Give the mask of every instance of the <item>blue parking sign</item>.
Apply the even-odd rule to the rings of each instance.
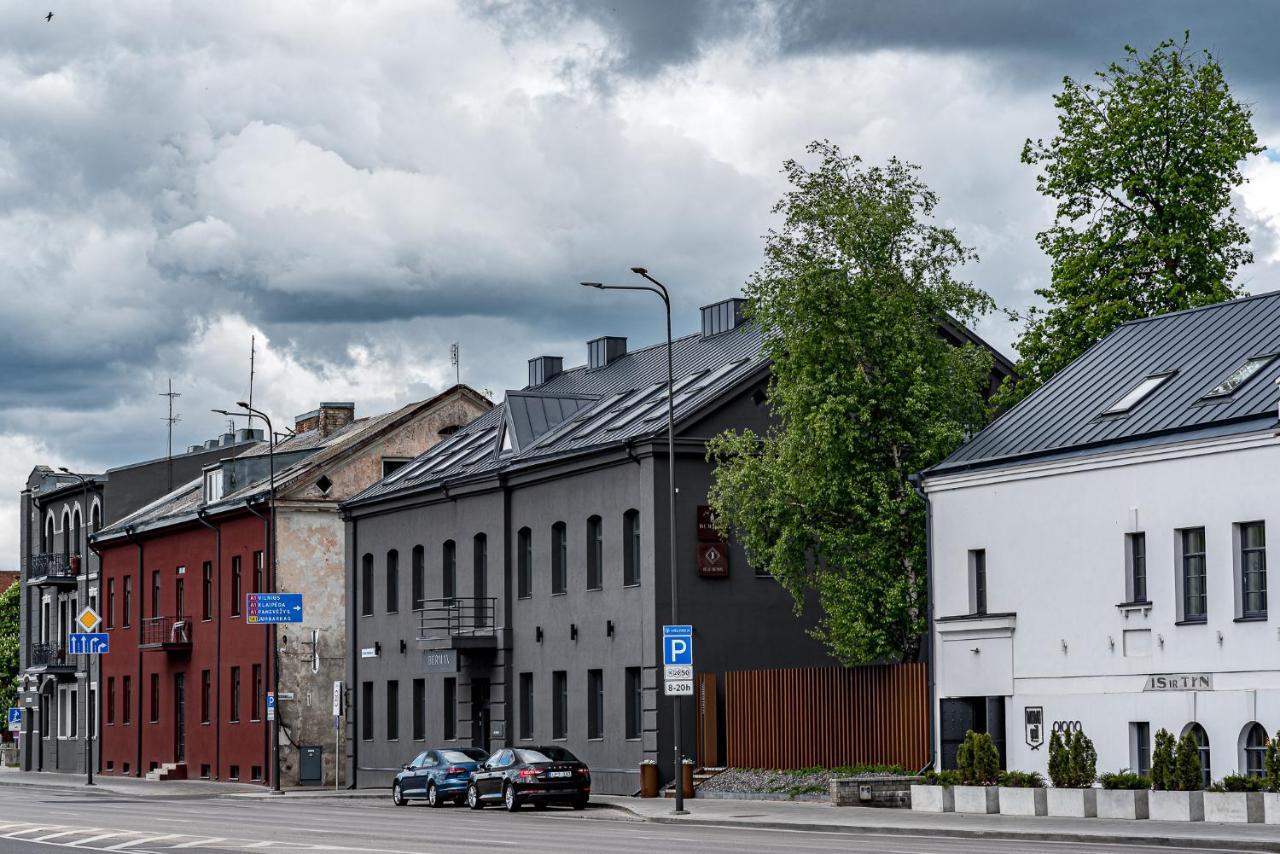
[[[8,728],[12,731],[20,731],[22,727],[22,717],[23,715],[21,707],[8,707]]]
[[[692,625],[668,625],[663,627],[663,658],[664,666],[683,665],[692,666],[693,662],[692,641]]]

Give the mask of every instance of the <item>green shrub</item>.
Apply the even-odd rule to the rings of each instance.
[[[1151,774],[1153,788],[1162,791],[1176,790],[1176,782],[1174,778],[1174,750],[1175,742],[1173,736],[1168,730],[1161,728],[1155,735]]]
[[[1261,777],[1237,774],[1226,775],[1221,781],[1214,784],[1210,789],[1215,792],[1257,792],[1264,791],[1267,787],[1267,782]]]
[[[927,785],[954,786],[963,784],[963,780],[959,772],[955,770],[949,770],[935,771],[931,770],[926,772],[922,776],[922,784]]]
[[[1269,791],[1274,792],[1280,792],[1280,731],[1267,740],[1264,756],[1264,765],[1266,772]]]
[[[1127,771],[1103,773],[1099,778],[1102,788],[1110,790],[1145,790],[1152,788],[1152,780],[1146,776]]]
[[[1068,764],[1072,788],[1086,788],[1092,786],[1097,776],[1097,754],[1093,742],[1084,733],[1082,729],[1078,729],[1071,735],[1071,742],[1068,752]]]
[[[1049,745],[1049,758],[1048,769],[1049,777],[1054,786],[1060,788],[1068,787],[1069,773],[1069,759],[1067,749],[1059,732],[1055,730],[1051,734]]]
[[[999,773],[998,782],[1000,786],[1015,788],[1045,788],[1045,781],[1042,775],[1037,772],[1007,771]]]
[[[999,754],[989,734],[975,732],[971,730],[966,733],[964,741],[958,746],[956,759],[960,777],[965,785],[994,785],[999,772]]]
[[[1176,752],[1175,767],[1174,775],[1177,783],[1176,790],[1181,791],[1196,791],[1204,789],[1203,772],[1200,757],[1199,744],[1192,733],[1188,731],[1179,741]]]

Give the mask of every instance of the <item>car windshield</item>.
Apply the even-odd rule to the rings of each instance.
[[[482,750],[476,749],[468,749],[464,750],[441,750],[440,754],[444,761],[452,763],[479,762],[483,760],[487,755]]]
[[[574,762],[578,761],[576,757],[566,749],[554,746],[535,749],[522,749],[518,751],[521,759],[524,763],[531,764],[554,762]]]

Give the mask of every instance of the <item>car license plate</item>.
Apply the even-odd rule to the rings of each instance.
[[[547,776],[550,778],[567,778],[573,775],[571,771],[550,771]]]

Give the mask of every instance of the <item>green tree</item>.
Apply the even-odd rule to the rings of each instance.
[[[954,277],[955,268],[975,257],[954,232],[931,221],[937,198],[918,176],[918,168],[894,159],[883,166],[867,166],[829,142],[814,142],[807,150],[821,161],[811,169],[791,159],[783,167],[792,189],[775,206],[784,223],[767,235],[763,267],[747,281],[747,313],[764,332],[764,348],[773,365],[768,400],[778,425],[762,436],[749,431],[723,433],[710,444],[707,457],[717,465],[709,499],[723,525],[741,541],[752,564],[768,572],[791,593],[798,613],[808,590],[815,590],[822,614],[815,634],[844,663],[917,659],[925,623],[924,505],[906,479],[942,459],[988,419],[982,392],[991,368],[990,354],[971,346],[953,347],[938,337],[938,324],[949,316],[966,322],[993,307],[989,296]]]
[[[7,709],[15,704],[19,675],[20,631],[20,600],[21,588],[20,583],[14,583],[0,595],[0,709]]]
[[[1077,729],[1070,737],[1070,745],[1068,751],[1068,762],[1070,786],[1076,788],[1083,788],[1091,786],[1097,777],[1097,754],[1093,742],[1084,733],[1082,729]]]
[[[1050,142],[1026,140],[1021,161],[1039,168],[1037,190],[1056,201],[1055,223],[1037,237],[1052,263],[1050,286],[1037,290],[1048,308],[1029,310],[1018,346],[1018,382],[1003,389],[1000,404],[1015,403],[1117,327],[1128,320],[1224,301],[1242,293],[1233,281],[1240,266],[1252,261],[1247,235],[1231,202],[1231,190],[1244,182],[1239,164],[1262,150],[1251,123],[1251,110],[1233,98],[1218,62],[1207,52],[1190,50],[1188,33],[1181,43],[1165,40],[1147,57],[1126,45],[1126,60],[1096,73],[1097,81],[1082,83],[1067,77],[1056,99],[1059,132]]]
[[[1280,792],[1280,733],[1276,733],[1267,741],[1264,756],[1265,771],[1269,790],[1273,792]]]
[[[1175,765],[1176,789],[1182,791],[1196,791],[1204,788],[1203,773],[1200,755],[1200,745],[1193,733],[1189,731],[1180,740],[1177,747]]]
[[[1176,779],[1174,771],[1175,759],[1175,741],[1172,735],[1168,730],[1162,728],[1156,732],[1152,760],[1151,775],[1153,788],[1160,791],[1168,791],[1177,790]]]
[[[1049,756],[1048,771],[1051,782],[1055,787],[1065,788],[1070,786],[1070,779],[1069,756],[1067,746],[1058,730],[1054,729],[1051,733],[1049,745]]]

